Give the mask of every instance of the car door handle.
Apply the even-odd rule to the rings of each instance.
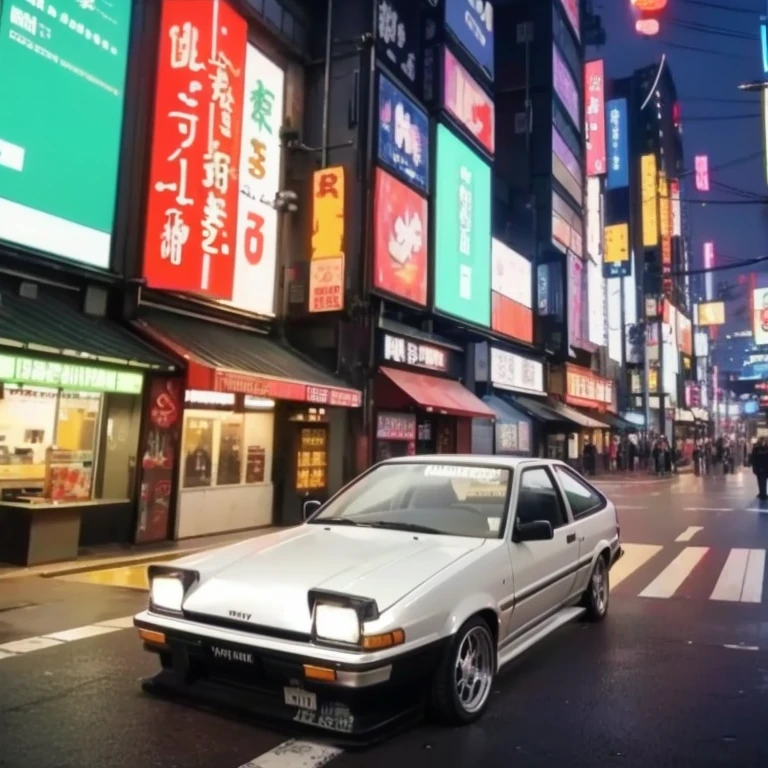
[[[566,542],[569,543],[573,543],[576,539],[576,534],[568,534],[566,538]]]

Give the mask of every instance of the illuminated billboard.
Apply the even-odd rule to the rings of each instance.
[[[604,64],[602,60],[585,62],[584,69],[585,90],[586,150],[586,168],[588,176],[597,176],[606,173],[606,140],[605,117],[604,82]]]
[[[768,288],[760,288],[753,291],[753,331],[755,344],[760,345],[764,345],[768,344]]]
[[[641,185],[642,207],[642,231],[644,247],[655,247],[658,243],[658,232],[659,228],[658,217],[657,188],[657,164],[655,155],[648,154],[641,157]]]
[[[695,315],[695,325],[702,326],[718,326],[725,324],[725,306],[723,301],[710,301],[694,305]]]

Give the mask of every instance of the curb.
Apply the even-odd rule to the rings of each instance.
[[[203,547],[187,550],[179,550],[172,552],[162,552],[154,556],[142,555],[135,558],[117,558],[108,562],[100,561],[96,564],[88,565],[84,563],[63,569],[42,571],[36,574],[44,578],[49,578],[95,571],[115,569],[178,559],[185,556],[202,552],[216,547]]]

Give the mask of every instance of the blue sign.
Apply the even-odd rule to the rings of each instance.
[[[494,47],[493,24],[493,8],[490,0],[445,0],[445,25],[453,34],[459,42],[482,68],[490,79],[494,79]]]
[[[608,140],[608,161],[607,186],[608,190],[627,187],[629,183],[629,175],[627,107],[627,100],[622,98],[608,101],[606,105],[606,113]]]
[[[379,108],[378,157],[379,161],[389,167],[425,193],[428,187],[429,126],[427,114],[380,72],[379,74]]]
[[[416,86],[418,74],[417,68],[420,57],[420,21],[419,4],[410,0],[378,0],[376,17],[377,29],[376,44],[378,57],[384,60],[393,73],[412,89]]]

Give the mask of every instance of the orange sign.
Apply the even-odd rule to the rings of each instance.
[[[587,369],[571,365],[566,365],[566,388],[565,403],[572,405],[590,408],[597,408],[602,411],[606,409],[611,409],[613,398],[613,381],[599,376]]]
[[[313,175],[313,221],[309,283],[309,313],[336,311],[343,309],[344,303],[344,274],[345,259],[344,246],[345,224],[345,167],[340,166],[318,170]]]

